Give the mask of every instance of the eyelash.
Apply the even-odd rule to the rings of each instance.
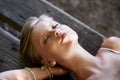
[[[44,39],[44,44],[46,44],[49,38],[49,36],[46,36]]]
[[[52,29],[55,29],[56,28],[58,24],[54,25],[52,25]]]
[[[46,44],[49,38],[49,36],[46,36],[44,39],[44,44]],[[56,28],[58,24],[54,25],[52,25],[52,29],[55,29]]]

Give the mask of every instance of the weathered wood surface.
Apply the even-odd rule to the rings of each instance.
[[[20,31],[26,19],[31,16],[38,16],[42,14],[46,13],[54,17],[55,19],[56,20],[62,23],[66,24],[70,26],[75,30],[76,30],[79,35],[79,41],[83,47],[87,49],[87,50],[93,54],[95,54],[100,45],[102,41],[102,39],[101,35],[98,35],[99,33],[85,25],[81,22],[71,16],[63,11],[54,6],[45,0],[23,0],[25,1],[21,0],[0,0],[0,18],[4,21],[5,21],[15,28],[19,30]]]
[[[120,12],[120,1],[118,0],[63,0],[65,1],[61,0],[47,0],[53,3],[55,5],[61,8],[66,11],[70,14],[74,16],[78,19],[90,26],[92,28],[103,34],[108,37],[111,36],[116,36],[120,37],[120,14],[119,16]]]
[[[95,55],[97,51],[100,46],[101,43],[104,36],[92,29],[87,26],[81,22],[71,16],[63,11],[54,6],[45,0],[11,0],[0,0],[0,19],[4,21],[13,27],[17,30],[20,31],[26,19],[31,16],[38,16],[42,14],[46,14],[46,13],[54,17],[55,19],[56,20],[64,24],[66,24],[73,28],[78,33],[79,37],[79,41],[82,46],[90,52],[91,52],[91,54]],[[6,70],[20,68],[20,65],[18,61],[15,61],[19,59],[19,54],[18,50],[19,44],[19,39],[16,38],[0,28],[0,71],[4,71]],[[63,80],[63,79],[59,78],[59,80]],[[66,80],[65,78],[64,79],[65,80]],[[58,80],[57,78],[56,80]]]
[[[6,22],[12,26],[16,29],[20,31],[26,19],[31,16],[40,16],[38,15],[46,13],[52,16],[58,21],[62,23],[66,24],[70,26],[75,30],[76,30],[79,35],[79,40],[80,44],[90,52],[95,55],[95,54],[99,47],[102,41],[102,35],[101,35],[97,32],[85,25],[81,22],[71,16],[63,11],[55,7],[51,4],[43,0],[24,0],[26,1],[18,0],[0,0],[0,19]],[[19,40],[18,40],[14,37],[11,36],[5,32],[5,33],[1,31],[0,36],[0,71],[4,71],[6,70],[19,68],[20,66],[16,60],[17,59],[18,61],[19,54],[18,52]],[[11,57],[12,55],[12,59]],[[4,35],[5,34],[7,35]]]
[[[3,71],[9,70],[12,69],[20,68],[21,67],[18,60],[19,60],[18,45],[19,47],[19,39],[18,39],[11,34],[5,31],[0,27],[0,72]]]

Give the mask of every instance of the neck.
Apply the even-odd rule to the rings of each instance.
[[[97,62],[97,61],[96,57],[95,57],[82,48],[78,43],[76,46],[75,45],[73,49],[70,53],[69,52],[70,56],[64,59],[59,61],[59,65],[60,64],[68,69],[73,72],[78,79],[82,79],[83,80],[87,78],[94,73],[93,68],[98,68],[98,66],[96,62]]]

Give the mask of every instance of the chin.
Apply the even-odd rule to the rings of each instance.
[[[76,32],[75,34],[71,36],[71,39],[74,41],[78,41],[78,36]]]
[[[74,43],[78,42],[78,36],[74,36],[70,38],[69,42]]]

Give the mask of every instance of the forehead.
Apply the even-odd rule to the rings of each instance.
[[[50,28],[52,25],[58,24],[58,22],[52,19],[42,19],[44,20],[40,20],[35,26],[34,30],[39,30],[40,29],[41,30]]]

